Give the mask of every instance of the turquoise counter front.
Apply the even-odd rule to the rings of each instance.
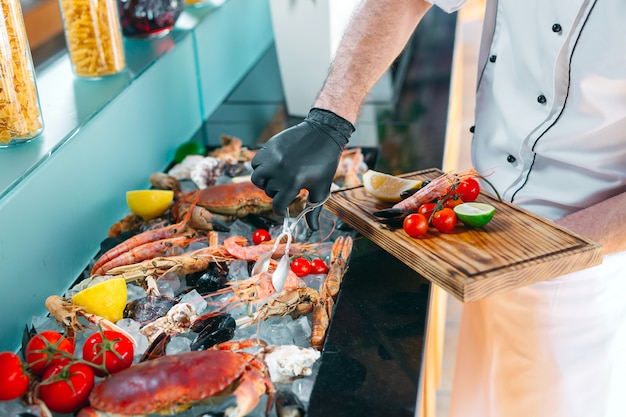
[[[148,188],[150,173],[163,170],[171,160],[178,145],[189,140],[273,43],[273,36],[268,2],[264,0],[227,0],[200,8],[186,10],[171,33],[161,39],[125,39],[127,70],[118,75],[98,80],[80,79],[73,75],[67,55],[63,55],[38,71],[37,79],[45,129],[41,136],[29,143],[0,151],[0,304],[4,313],[0,318],[0,351],[17,349],[24,327],[34,315],[45,315],[44,301],[50,294],[62,294],[79,275],[96,253],[110,226],[127,213],[124,190]]]

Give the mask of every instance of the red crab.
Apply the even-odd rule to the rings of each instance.
[[[236,405],[226,409],[224,416],[237,417],[244,416],[255,408],[263,394],[269,394],[267,413],[272,402],[275,389],[267,374],[265,365],[251,354],[220,350],[206,350],[180,353],[143,362],[110,376],[96,385],[89,398],[91,406],[80,411],[77,417],[148,415],[153,413],[166,414],[176,414],[192,406],[222,401],[231,393],[236,399]]]

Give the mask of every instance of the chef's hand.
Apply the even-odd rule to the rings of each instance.
[[[309,191],[308,201],[313,203],[323,201],[329,196],[333,178],[336,172],[341,154],[351,135],[354,131],[354,126],[348,121],[328,110],[313,108],[303,122],[277,134],[267,141],[252,160],[253,171],[251,181],[273,199],[273,212],[284,217],[287,208],[303,188]],[[321,206],[306,214],[307,223],[310,229],[315,230],[319,229],[319,217],[322,208]]]

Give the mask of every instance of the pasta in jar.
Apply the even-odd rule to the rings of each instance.
[[[74,73],[79,76],[88,77],[98,77],[116,74],[122,71],[125,67],[125,59],[117,4],[115,0],[59,0],[64,24],[66,41]]]
[[[0,26],[0,147],[6,147],[31,140],[42,132],[43,126],[32,60],[23,19],[20,0],[0,0],[0,5],[4,24]]]

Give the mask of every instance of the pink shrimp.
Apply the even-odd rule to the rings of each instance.
[[[170,238],[180,234],[187,230],[187,225],[191,217],[193,210],[190,210],[186,215],[182,221],[159,229],[149,230],[131,237],[103,254],[96,262],[92,268],[91,275],[96,275],[102,266],[126,252],[144,244]],[[193,204],[197,203],[197,197],[196,199]]]
[[[250,304],[256,306],[264,304],[270,296],[277,293],[272,283],[272,271],[269,272],[262,272],[249,278],[232,282],[228,282],[226,287],[207,295],[209,297],[224,294],[232,293],[234,295],[226,301],[221,302],[215,313],[226,311],[243,304]],[[283,288],[283,291],[293,290],[301,287],[305,285],[297,275],[290,270]],[[276,267],[276,261],[271,261],[272,268]]]
[[[183,249],[193,242],[203,239],[205,237],[194,237],[192,233],[182,235],[143,244],[135,247],[110,260],[98,268],[92,271],[92,275],[102,275],[111,269],[120,266],[129,265],[160,256],[166,256],[170,254],[170,251],[177,247]]]
[[[252,261],[256,260],[262,254],[271,250],[275,242],[274,240],[264,242],[258,245],[250,246],[246,246],[248,240],[241,236],[233,236],[226,239],[223,244],[226,250],[233,256],[238,259]],[[290,248],[290,254],[301,254],[312,249],[317,245],[311,244],[291,243]],[[278,258],[284,254],[286,244],[279,244],[273,255],[274,258]]]
[[[395,204],[391,209],[399,209],[411,212],[416,212],[421,205],[438,199],[444,196],[450,192],[451,188],[458,184],[465,179],[478,176],[477,172],[472,169],[470,170],[459,174],[451,172],[446,173],[436,178],[409,197]]]

